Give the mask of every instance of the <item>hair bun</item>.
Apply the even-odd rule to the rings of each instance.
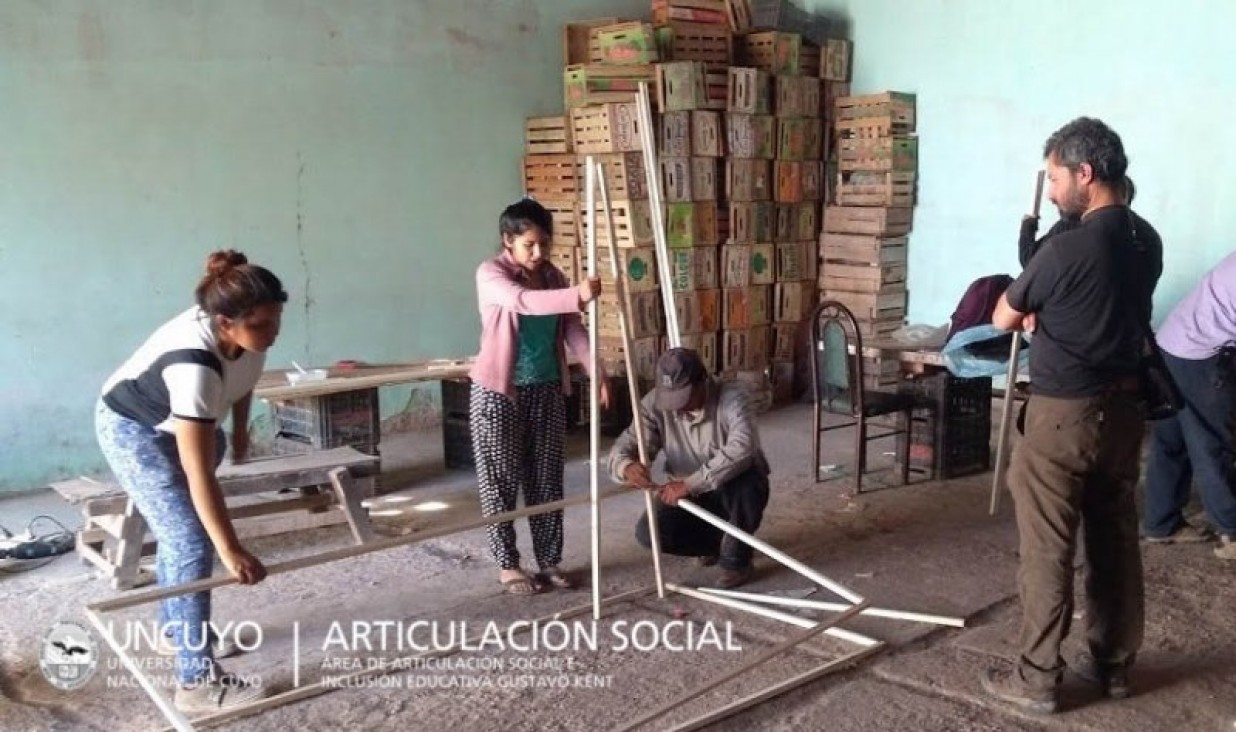
[[[244,253],[229,249],[212,252],[208,257],[206,263],[206,278],[217,278],[234,268],[249,263]]]

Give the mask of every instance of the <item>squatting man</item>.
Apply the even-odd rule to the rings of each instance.
[[[719,563],[721,571],[714,584],[722,589],[743,585],[752,574],[752,548],[677,506],[685,498],[751,535],[758,531],[769,496],[769,465],[760,445],[756,421],[745,386],[718,382],[710,376],[697,353],[687,348],[668,349],[658,360],[655,389],[642,399],[638,411],[649,462],[664,451],[667,483],[653,482],[648,466],[640,461],[634,423],[621,435],[610,450],[609,471],[613,480],[656,492],[659,501],[656,509],[661,549],[668,554],[696,557],[703,567]],[[651,545],[647,514],[637,523],[636,538],[644,547]]]

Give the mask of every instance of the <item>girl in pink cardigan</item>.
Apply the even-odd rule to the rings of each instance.
[[[515,510],[520,491],[527,507],[563,499],[565,398],[571,387],[565,349],[569,347],[581,363],[589,363],[589,341],[578,313],[602,291],[599,279],[588,279],[575,286],[546,257],[552,235],[552,217],[546,209],[530,198],[505,208],[499,222],[503,252],[479,265],[476,276],[482,330],[479,353],[471,373],[470,421],[482,512],[486,516]],[[575,585],[560,569],[563,539],[563,514],[562,510],[528,517],[539,574],[531,576],[522,570],[512,521],[490,525],[487,529],[491,550],[500,568],[499,580],[511,594],[534,594],[547,584],[568,589]],[[601,373],[600,404],[607,407],[610,397],[607,382]]]

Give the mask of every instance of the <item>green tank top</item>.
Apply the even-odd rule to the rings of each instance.
[[[556,344],[559,321],[559,315],[519,315],[518,352],[514,373],[514,383],[517,387],[558,381],[560,377],[559,365]]]

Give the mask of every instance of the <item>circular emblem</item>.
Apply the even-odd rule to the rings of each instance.
[[[628,274],[631,280],[638,282],[643,280],[647,275],[647,264],[643,259],[637,258],[630,261],[628,267]]]
[[[52,686],[62,690],[74,690],[85,684],[96,671],[99,655],[99,646],[92,633],[80,624],[69,621],[56,622],[42,638],[39,657],[41,671]]]

